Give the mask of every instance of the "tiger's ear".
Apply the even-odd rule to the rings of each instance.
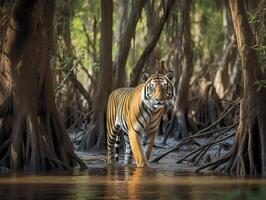
[[[164,75],[170,80],[172,80],[174,75],[174,72],[172,71],[170,71],[166,74]]]
[[[142,71],[141,76],[142,81],[146,82],[150,76],[151,75],[147,72],[143,72]]]

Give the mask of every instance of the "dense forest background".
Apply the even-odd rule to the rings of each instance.
[[[265,95],[266,29],[266,2],[262,0],[203,0],[77,0],[21,0],[9,1],[1,0],[0,21],[0,46],[1,52],[0,99],[1,103],[0,112],[1,121],[0,134],[0,165],[15,169],[29,169],[38,170],[60,168],[70,168],[77,163],[85,168],[83,161],[75,154],[72,142],[78,150],[95,151],[103,152],[106,148],[105,129],[105,108],[109,94],[115,88],[138,85],[141,71],[152,73],[165,73],[171,70],[175,72],[174,81],[177,91],[177,97],[165,107],[165,114],[160,126],[161,146],[166,145],[169,137],[175,139],[178,145],[165,154],[178,150],[182,145],[194,143],[195,150],[178,161],[181,162],[191,157],[190,162],[203,165],[198,170],[208,167],[245,174],[266,173],[266,118]],[[226,139],[235,137],[235,141],[229,153],[215,160],[206,158],[208,150],[215,144],[220,143],[226,148]],[[195,138],[208,137],[207,144],[198,144]]]

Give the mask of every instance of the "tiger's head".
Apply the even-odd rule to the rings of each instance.
[[[142,73],[142,79],[144,82],[142,94],[142,99],[147,106],[154,108],[159,108],[164,106],[167,101],[173,99],[171,98],[175,97],[176,93],[174,85],[172,81],[173,77],[173,72],[171,71],[166,74],[154,74],[150,75],[149,73],[145,72]]]

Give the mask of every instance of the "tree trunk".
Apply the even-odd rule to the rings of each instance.
[[[103,150],[106,148],[105,127],[105,112],[109,95],[112,89],[112,26],[113,2],[109,0],[101,0],[101,11],[102,18],[101,27],[100,62],[100,67],[99,78],[95,100],[93,103],[93,114],[91,123],[88,131],[83,138],[80,145],[79,149],[91,149],[92,147],[96,147],[95,149],[99,150]]]
[[[6,36],[7,40],[4,45],[5,53],[5,66],[11,68],[13,83],[14,83],[8,109],[1,121],[0,134],[0,165],[15,170],[29,170],[70,169],[77,163],[84,168],[86,166],[76,155],[57,110],[55,103],[53,84],[50,67],[50,54],[53,47],[53,24],[54,8],[55,0],[37,1],[31,0],[25,1],[21,0],[17,0],[12,3],[12,8],[10,24]]]
[[[79,65],[79,61],[74,62],[75,56],[73,50],[72,40],[71,35],[71,22],[73,10],[73,0],[63,3],[59,10],[59,16],[60,22],[58,26],[58,33],[57,38],[62,37],[64,42],[62,45],[63,51],[62,56],[63,58],[61,63],[65,64],[61,67],[66,69],[66,77],[69,77],[64,85],[66,89],[64,95],[65,97],[63,103],[64,121],[67,128],[71,126],[75,122],[76,122],[79,117],[76,112],[72,103],[75,101],[75,106],[78,106],[78,102],[76,100],[75,96],[80,95],[74,92],[76,90],[82,95],[90,106],[91,100],[90,96],[88,92],[77,78],[77,77],[73,69],[78,65]],[[66,65],[64,58],[68,60]]]
[[[181,74],[180,79],[178,84],[177,93],[176,106],[175,110],[177,111],[177,115],[179,130],[182,138],[187,137],[189,134],[187,123],[188,101],[189,95],[189,91],[190,79],[193,73],[193,62],[192,64],[193,57],[193,53],[191,47],[192,43],[191,38],[190,15],[191,0],[184,0],[183,3],[183,25],[182,44],[183,58],[182,63],[183,65]]]
[[[236,136],[235,141],[229,162],[225,170],[228,171],[235,172],[238,174],[266,174],[266,110],[265,103],[266,91],[265,87],[258,91],[255,82],[264,78],[260,68],[256,52],[252,47],[254,43],[253,35],[249,24],[244,6],[242,0],[230,0],[230,7],[235,33],[236,34],[238,50],[241,58],[242,64],[244,87],[244,97],[241,104],[240,113],[239,125]]]
[[[141,15],[144,6],[147,0],[136,0],[134,6],[132,6],[130,15],[125,28],[123,30],[120,42],[119,43],[119,48],[117,56],[114,67],[115,67],[116,72],[115,73],[115,88],[118,88],[124,86],[126,78],[126,74],[125,69],[126,63],[128,56],[131,44],[131,41],[134,36],[137,23]]]
[[[9,17],[10,15],[10,11],[11,5],[10,7],[10,2],[5,1],[1,1],[0,4],[0,105],[3,103],[10,94],[11,92],[12,82],[11,77],[11,73],[10,68],[4,63],[8,61],[7,60],[3,58],[4,56],[3,54],[5,53],[3,48],[5,36],[7,30]]]
[[[214,85],[219,98],[224,98],[226,90],[228,89],[229,85],[229,72],[228,74],[229,68],[229,60],[233,51],[235,47],[235,39],[233,35],[230,42],[226,42],[225,41],[226,45],[224,48],[222,58],[219,64],[218,70],[217,71],[215,75],[214,81]]]
[[[156,45],[159,39],[162,32],[164,26],[170,14],[170,12],[175,2],[175,0],[168,0],[165,8],[163,16],[161,17],[159,22],[157,26],[154,29],[154,33],[153,31],[152,36],[149,40],[137,63],[134,67],[132,71],[131,76],[130,86],[135,86],[138,84],[140,75],[142,70],[143,69],[146,62],[149,57],[150,53],[152,52]]]
[[[157,13],[158,12],[160,12],[160,5],[159,8],[156,13],[156,7],[153,0],[147,0],[146,7],[145,5],[145,10],[147,17],[147,38],[151,38],[153,35],[153,31],[159,21],[159,17]],[[157,73],[155,72],[159,70],[157,70],[159,65],[158,63],[160,59],[161,55],[160,54],[160,47],[156,46],[154,49],[150,54],[148,59],[147,60],[147,66],[143,69],[151,74]]]

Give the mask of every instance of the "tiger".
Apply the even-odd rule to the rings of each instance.
[[[173,72],[171,71],[165,74],[158,73],[150,75],[149,73],[145,72],[141,73],[142,83],[135,87],[129,87],[119,88],[113,91],[109,96],[107,105],[106,116],[107,140],[107,161],[110,165],[119,161],[119,144],[120,140],[119,133],[122,130],[125,143],[124,162],[125,165],[132,163],[132,151],[137,167],[148,167],[148,161],[151,155],[152,149],[160,122],[164,112],[164,106],[166,102],[174,98],[176,94],[176,90],[172,81],[173,77]]]

